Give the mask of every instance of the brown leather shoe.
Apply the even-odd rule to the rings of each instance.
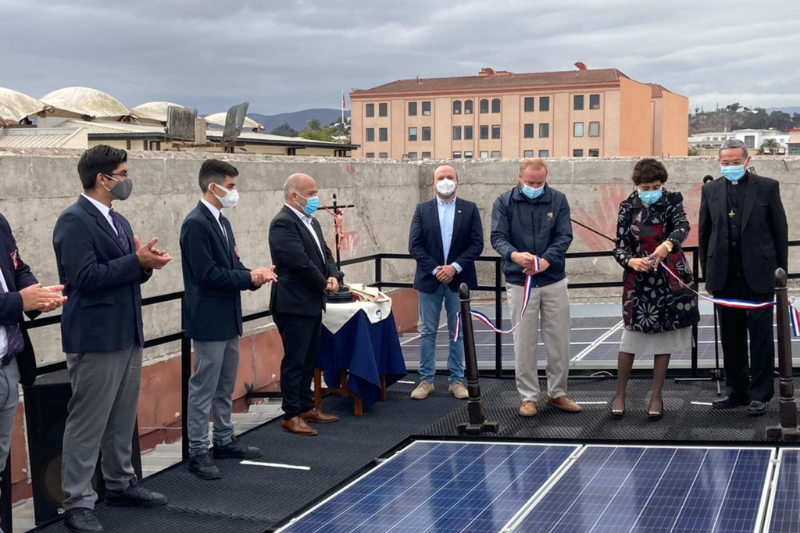
[[[300,415],[303,420],[307,422],[318,423],[330,423],[338,421],[339,417],[336,415],[332,415],[324,413],[316,409],[312,409],[305,412]]]
[[[569,412],[575,413],[581,411],[581,407],[574,401],[569,398],[565,395],[555,398],[547,397],[547,403],[556,407],[564,411]]]
[[[519,410],[519,415],[525,417],[534,417],[537,413],[537,405],[535,401],[529,400],[524,400]]]
[[[284,431],[298,435],[305,436],[310,436],[317,435],[317,431],[309,426],[301,417],[298,416],[291,419],[282,421],[282,427]]]

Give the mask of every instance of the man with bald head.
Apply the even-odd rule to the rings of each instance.
[[[474,263],[483,251],[483,232],[480,216],[476,204],[457,197],[458,177],[456,170],[448,165],[442,165],[434,171],[432,183],[434,199],[417,205],[411,224],[409,240],[409,252],[417,262],[414,287],[419,292],[419,312],[421,327],[420,354],[420,383],[411,394],[411,398],[421,400],[434,392],[433,378],[436,371],[435,353],[436,339],[443,302],[447,314],[449,346],[447,365],[449,373],[449,392],[459,399],[465,399],[469,396],[463,384],[464,372],[464,352],[462,339],[453,340],[457,314],[460,304],[458,289],[463,282],[473,289],[477,289],[477,278]]]
[[[315,410],[311,384],[316,363],[322,323],[322,314],[325,309],[327,295],[338,292],[337,269],[331,253],[325,242],[320,225],[313,216],[319,205],[316,181],[309,175],[298,173],[287,178],[284,187],[285,205],[272,221],[269,230],[269,244],[276,275],[280,281],[272,285],[270,308],[275,323],[279,331],[284,349],[284,357],[281,364],[281,386],[284,416],[282,424],[284,431],[299,435],[316,435],[317,431],[306,423],[328,423],[337,421],[338,417]]]

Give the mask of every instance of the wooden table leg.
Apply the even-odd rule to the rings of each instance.
[[[386,401],[386,379],[385,375],[381,375],[380,377],[381,391],[380,400],[382,401]]]
[[[347,387],[348,372],[345,368],[340,371],[340,396],[343,398],[349,398],[349,390]]]
[[[355,416],[359,417],[363,416],[363,402],[360,396],[355,394],[353,394],[354,398]]]
[[[322,377],[320,368],[314,368],[314,397],[315,409],[321,412],[322,406]]]

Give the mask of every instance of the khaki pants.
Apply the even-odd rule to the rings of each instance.
[[[539,393],[539,382],[537,370],[537,352],[538,332],[540,316],[542,337],[547,353],[547,365],[546,369],[548,396],[554,398],[566,395],[570,354],[570,311],[567,287],[568,282],[566,278],[558,282],[542,287],[533,287],[531,294],[529,304],[521,323],[514,332],[515,370],[517,388],[523,401],[529,400],[537,401]],[[507,290],[512,326],[519,322],[525,287],[508,284]]]

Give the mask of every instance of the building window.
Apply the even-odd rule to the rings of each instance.
[[[473,158],[473,152],[471,151],[465,151],[464,153],[464,157],[465,159],[469,159]]]
[[[464,103],[464,114],[473,114],[473,101],[471,100],[465,100]]]
[[[464,126],[464,139],[467,140],[472,140],[473,138],[473,126]]]
[[[379,153],[379,158],[384,159],[388,159],[388,153],[384,152],[380,152],[382,153]]]
[[[375,116],[375,112],[374,103],[369,103],[367,104],[366,105],[365,112],[365,116],[368,117],[373,117]]]
[[[746,135],[744,139],[747,148],[752,149],[756,148],[755,147],[755,136],[751,135]]]
[[[379,142],[384,142],[388,141],[388,129],[386,128],[379,128]]]
[[[422,141],[430,141],[431,139],[431,128],[429,127],[423,127],[422,130]]]
[[[411,141],[417,141],[417,133],[418,135],[417,127],[409,127],[408,130],[408,140]]]
[[[492,113],[500,113],[501,109],[501,105],[500,100],[499,98],[496,98],[492,100]]]
[[[583,157],[583,149],[574,149],[573,152],[573,157]]]
[[[573,125],[573,136],[576,137],[583,137],[584,133],[584,124],[581,122],[575,122]]]
[[[540,112],[544,112],[549,111],[550,97],[540,97],[539,102],[539,108]]]
[[[487,99],[483,99],[481,100],[480,101],[480,114],[484,114],[489,112],[489,100]]]
[[[410,160],[417,160],[417,153],[415,152],[410,152],[407,154],[407,158]]]
[[[598,122],[591,122],[589,123],[589,127],[588,136],[591,137],[598,137],[600,134],[600,123]]]
[[[431,102],[429,101],[423,101],[422,104],[422,115],[427,116],[431,115]]]
[[[789,143],[788,146],[788,155],[800,155],[800,143]]]
[[[462,156],[460,151],[454,151],[452,155],[452,158],[455,159],[461,159]]]
[[[481,159],[485,159],[489,157],[489,152],[487,151],[481,151],[480,153],[480,157]],[[800,145],[798,145],[799,146],[800,148]]]
[[[600,95],[598,94],[591,94],[589,98],[589,105],[591,110],[595,110],[600,109]]]
[[[549,124],[547,123],[540,123],[539,130],[539,138],[549,138]]]
[[[388,115],[388,104],[386,103],[379,103],[379,117],[387,117]]]
[[[462,129],[461,126],[454,126],[453,129],[453,140],[461,140]]]
[[[576,110],[583,110],[584,108],[584,96],[582,95],[574,95],[574,102],[573,109]]]
[[[422,152],[422,158],[423,160],[427,160],[431,159],[431,152]]]
[[[541,158],[545,158],[549,157],[549,150],[539,150],[538,156]]]
[[[366,158],[371,159],[375,157],[375,154],[373,153],[366,153]]]
[[[484,140],[489,139],[489,129],[488,125],[481,125],[480,128],[480,139]]]
[[[491,153],[491,157],[494,158],[500,158],[500,151],[492,151]]]
[[[456,115],[461,114],[462,107],[462,103],[460,100],[457,100],[453,101],[453,114]]]
[[[408,116],[417,116],[417,102],[408,102]]]
[[[534,124],[530,123],[532,124],[524,124],[524,138],[534,138]]]
[[[492,125],[492,139],[500,139],[500,125]]]
[[[374,128],[367,128],[366,131],[366,141],[369,142],[374,142],[375,140],[375,132]]]
[[[588,156],[591,157],[599,157],[599,149],[589,149],[588,152]]]
[[[534,110],[534,97],[525,97],[524,100],[524,112],[533,112]]]
[[[532,158],[533,156],[534,151],[532,150],[525,150],[523,153],[523,157],[526,158]]]

